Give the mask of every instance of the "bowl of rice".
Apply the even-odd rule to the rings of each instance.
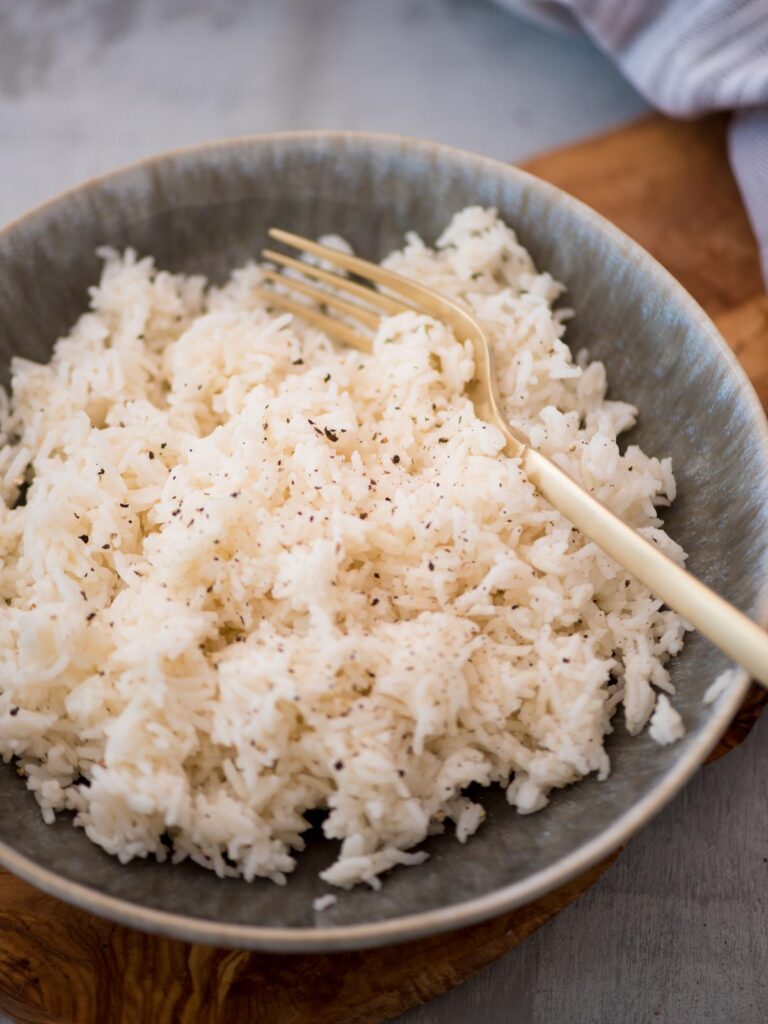
[[[276,950],[328,950],[384,944],[461,926],[530,901],[586,869],[621,845],[678,791],[719,739],[750,685],[747,677],[539,497],[491,427],[477,419],[465,392],[474,370],[471,348],[441,323],[415,312],[382,318],[369,355],[345,347],[263,297],[260,252],[275,225],[376,260],[468,305],[491,337],[505,410],[531,441],[634,527],[763,625],[768,612],[768,435],[762,410],[741,368],[703,311],[649,255],[583,204],[513,167],[427,142],[353,133],[301,133],[251,138],[169,153],[86,183],[0,231],[1,404],[0,863],[51,894],[123,923],[199,942]]]

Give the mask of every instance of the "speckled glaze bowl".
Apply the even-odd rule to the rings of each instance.
[[[426,142],[361,134],[313,133],[264,136],[173,152],[84,184],[0,231],[0,363],[4,376],[14,352],[41,361],[86,305],[86,289],[99,275],[96,247],[108,244],[154,254],[161,266],[223,278],[228,269],[258,254],[271,224],[311,236],[330,231],[345,235],[367,258],[381,258],[411,227],[431,241],[455,210],[476,203],[496,206],[540,264],[568,285],[568,301],[578,313],[568,331],[569,342],[607,363],[611,393],[638,405],[642,415],[632,437],[649,453],[672,456],[680,494],[667,518],[669,532],[688,550],[692,572],[763,624],[768,614],[768,431],[754,392],[725,343],[697,304],[654,260],[611,225],[568,195],[512,167]],[[631,739],[620,725],[607,743],[614,769],[606,782],[587,781],[557,794],[546,811],[524,818],[510,810],[500,789],[485,794],[488,820],[466,847],[447,834],[427,841],[430,858],[424,866],[391,871],[379,893],[360,887],[317,915],[311,901],[328,890],[317,873],[334,858],[333,847],[315,831],[287,887],[220,879],[188,862],[175,867],[142,860],[124,866],[95,846],[65,818],[48,827],[11,765],[0,766],[0,861],[13,872],[64,900],[131,925],[205,943],[277,950],[330,950],[396,942],[443,929],[459,927],[530,901],[566,881],[621,845],[677,792],[716,743],[746,692],[746,678],[715,706],[705,706],[701,696],[728,660],[699,636],[691,636],[672,670],[688,733],[681,742],[662,749],[644,735]]]

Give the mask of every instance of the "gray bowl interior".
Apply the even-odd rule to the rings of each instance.
[[[525,175],[490,162],[415,142],[347,136],[305,136],[256,139],[174,154],[128,169],[64,196],[0,233],[0,365],[5,376],[12,353],[43,361],[86,304],[86,291],[100,272],[95,250],[102,243],[153,254],[161,266],[223,278],[229,269],[257,255],[271,224],[312,236],[331,231],[346,235],[363,256],[382,257],[411,228],[432,241],[454,210],[476,203],[497,206],[539,263],[568,285],[568,302],[577,308],[568,341],[607,363],[611,395],[634,402],[642,413],[632,438],[654,455],[672,455],[680,493],[667,519],[670,532],[689,551],[691,570],[745,611],[762,617],[768,565],[768,460],[763,419],[752,392],[705,317],[679,287],[642,252],[575,203]],[[220,879],[188,863],[174,867],[139,861],[124,866],[94,846],[65,819],[49,828],[10,765],[0,769],[0,843],[60,878],[139,906],[218,924],[305,929],[361,925],[427,912],[483,897],[553,867],[602,834],[633,806],[653,793],[706,734],[711,745],[713,712],[702,703],[703,691],[729,662],[699,636],[692,636],[672,672],[688,733],[682,743],[661,749],[646,737],[629,738],[620,725],[609,743],[614,772],[606,782],[587,781],[557,795],[547,810],[530,818],[514,815],[498,791],[484,795],[489,819],[467,847],[449,835],[430,839],[426,866],[392,871],[378,894],[360,887],[318,917],[311,900],[329,891],[316,874],[334,858],[334,847],[314,833],[287,887]],[[236,942],[270,945],[268,936],[242,933]],[[402,937],[422,929],[403,927]]]

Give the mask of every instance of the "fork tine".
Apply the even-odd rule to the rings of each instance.
[[[441,312],[452,304],[430,289],[380,266],[281,229],[270,228],[268,234],[273,238],[285,244],[319,257],[380,285],[407,299],[422,312],[432,315]]]
[[[263,257],[276,264],[299,271],[304,275],[329,284],[341,291],[345,291],[380,309],[387,314],[395,315],[411,308],[408,304],[385,295],[379,292],[316,266],[270,249],[265,249],[261,252]]]
[[[375,331],[378,326],[380,318],[377,314],[345,300],[332,293],[324,291],[297,279],[288,277],[276,271],[262,270],[263,276],[271,281],[282,284],[286,287],[308,296],[318,302],[338,310],[351,318],[359,320],[366,327]]]
[[[352,328],[338,320],[328,316],[305,304],[291,299],[287,296],[269,289],[257,288],[253,290],[269,304],[277,305],[323,330],[328,335],[363,352],[369,353],[372,349],[371,340],[355,332]]]

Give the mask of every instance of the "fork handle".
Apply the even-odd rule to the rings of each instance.
[[[527,447],[521,456],[522,467],[538,491],[579,530],[650,589],[654,594],[696,628],[764,685],[768,688],[768,634],[744,614],[674,562],[658,548],[621,520],[540,452]]]

